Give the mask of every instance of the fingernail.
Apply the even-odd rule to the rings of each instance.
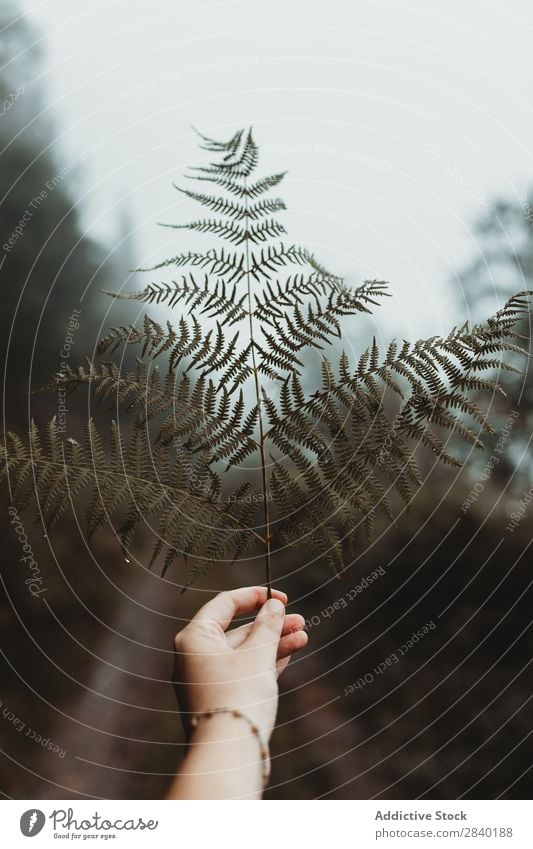
[[[278,599],[274,598],[270,598],[265,602],[264,608],[267,612],[271,612],[273,613],[280,614],[284,612],[284,606],[282,602]]]

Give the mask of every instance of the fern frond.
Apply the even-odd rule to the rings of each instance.
[[[136,271],[152,271],[171,266],[182,267],[189,265],[193,267],[199,267],[224,278],[228,282],[239,282],[245,274],[244,263],[244,255],[237,253],[229,253],[222,248],[218,250],[212,249],[204,253],[191,252],[178,255],[155,265],[150,268],[141,268]],[[121,293],[103,292],[117,299],[155,300],[156,304],[162,302],[157,299],[159,284],[153,284],[140,292],[128,293]],[[155,287],[155,299],[152,293],[151,287]]]
[[[271,213],[286,209],[285,203],[280,199],[267,199],[251,206],[233,202],[223,196],[213,195],[207,195],[203,193],[194,192],[175,185],[174,187],[191,199],[196,201],[207,207],[218,214],[222,214],[230,217],[237,221],[242,221],[247,219],[254,220],[258,220]]]
[[[217,141],[204,135],[196,128],[192,126],[193,131],[197,134],[202,141],[200,145],[201,148],[209,151],[222,153],[223,152],[230,155],[234,155],[236,152],[243,136],[244,130],[242,129],[238,131],[226,142]]]
[[[263,178],[252,184],[246,185],[240,183],[226,178],[214,175],[210,176],[184,175],[200,182],[209,182],[217,185],[242,199],[251,198],[256,198],[278,185],[285,176],[286,172],[276,174]]]
[[[7,476],[17,484],[23,475],[21,503],[37,505],[47,528],[52,528],[63,514],[68,505],[84,490],[90,490],[87,523],[89,536],[108,522],[112,516],[125,510],[125,517],[120,524],[117,532],[125,549],[139,527],[153,515],[162,516],[161,520],[172,533],[166,543],[169,552],[178,551],[177,540],[181,554],[198,555],[212,544],[212,535],[230,536],[234,543],[238,534],[242,545],[248,546],[260,537],[240,518],[251,511],[220,498],[220,489],[204,457],[194,460],[182,447],[173,463],[163,447],[151,451],[146,431],[135,429],[127,448],[115,422],[112,426],[109,456],[103,452],[101,439],[93,423],[89,421],[84,445],[71,438],[63,441],[54,418],[48,426],[45,447],[41,443],[37,428],[33,426],[26,444],[10,433],[0,449],[0,477]],[[29,477],[26,471],[28,464],[32,465],[33,475]]]
[[[186,177],[211,187],[177,188],[184,197],[208,209],[210,217],[165,226],[223,238],[233,245],[177,254],[145,271],[179,268],[175,280],[150,282],[140,290],[110,295],[176,311],[175,321],[143,315],[142,321],[113,327],[99,342],[98,355],[109,355],[135,344],[140,355],[129,371],[103,360],[65,369],[45,387],[50,391],[88,389],[94,398],[121,412],[131,426],[123,430],[114,423],[105,442],[91,420],[83,441],[66,437],[53,419],[42,434],[33,423],[25,440],[11,433],[0,450],[0,475],[8,477],[13,499],[21,508],[33,503],[51,528],[76,500],[85,499],[87,535],[111,523],[125,554],[141,530],[154,536],[150,566],[160,560],[163,573],[179,559],[189,568],[182,584],[189,587],[220,560],[231,563],[248,552],[264,551],[268,587],[271,583],[271,557],[286,546],[299,547],[339,575],[343,569],[343,549],[371,536],[377,517],[393,520],[396,504],[408,506],[422,482],[417,459],[422,448],[447,465],[460,465],[447,446],[452,435],[481,448],[481,434],[494,432],[479,402],[479,393],[503,392],[494,373],[519,370],[501,359],[505,353],[525,354],[517,327],[529,310],[529,292],[519,292],[483,324],[455,326],[448,334],[411,342],[394,340],[382,350],[374,336],[353,362],[343,349],[336,359],[324,355],[323,348],[345,335],[347,317],[370,313],[389,292],[383,280],[368,280],[355,287],[328,269],[304,246],[275,241],[286,231],[275,215],[286,208],[282,199],[263,196],[280,183],[285,173],[258,176],[258,150],[250,128],[219,141],[199,133],[200,147],[210,155]],[[321,369],[310,392],[302,375],[308,349],[321,350]]]
[[[282,243],[276,247],[272,246],[261,250],[259,254],[251,252],[249,272],[255,280],[259,281],[263,278],[269,278],[271,273],[290,264],[294,264],[301,265],[309,262],[312,256],[306,249],[295,245],[286,246]]]
[[[241,134],[237,142],[235,136],[231,143],[231,148],[223,148],[227,151],[225,156],[219,162],[212,162],[209,167],[199,166],[192,166],[191,170],[197,171],[207,174],[212,174],[218,176],[226,176],[230,178],[241,177],[246,177],[250,175],[256,167],[258,162],[258,149],[252,136],[251,128],[247,134],[243,144],[242,141],[245,135]],[[205,147],[204,149],[210,150],[213,148]],[[217,152],[223,150],[217,148]]]
[[[246,238],[246,230],[233,223],[223,221],[219,219],[201,219],[183,224],[162,224],[162,226],[174,229],[187,229],[202,233],[206,233],[218,236],[225,239],[235,245],[242,244]]]
[[[285,227],[272,219],[254,226],[242,227],[232,223],[226,223],[217,219],[203,219],[179,225],[173,224],[163,224],[163,226],[175,229],[188,229],[203,233],[207,233],[219,236],[229,241],[235,245],[239,245],[248,240],[254,243],[264,242],[269,238],[274,238],[286,232]]]
[[[178,438],[187,440],[187,444],[196,451],[206,449],[210,451],[214,462],[227,457],[225,438],[219,438],[224,431],[226,413],[222,410],[214,411],[211,400],[214,394],[214,383],[201,377],[194,385],[187,373],[178,376],[170,367],[164,379],[158,369],[151,369],[142,361],[138,360],[135,372],[122,372],[114,363],[102,363],[97,366],[88,360],[86,366],[68,370],[57,376],[44,388],[53,393],[60,387],[70,394],[85,385],[91,388],[97,401],[112,403],[112,408],[123,408],[124,412],[135,412],[134,424],[143,430],[148,422],[159,422],[154,441],[168,445]],[[239,440],[249,454],[258,447],[249,425],[241,430],[236,420],[233,425],[233,437]],[[222,385],[225,399],[230,397]],[[220,412],[224,413],[221,426]]]

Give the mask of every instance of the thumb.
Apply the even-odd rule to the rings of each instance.
[[[250,635],[244,644],[246,648],[254,648],[263,650],[267,658],[271,658],[273,664],[275,663],[280,639],[284,622],[285,612],[285,606],[278,598],[269,598],[260,610],[254,622]]]

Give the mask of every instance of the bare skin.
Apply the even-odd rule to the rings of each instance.
[[[262,758],[259,740],[250,727],[250,722],[257,727],[263,746],[267,746],[274,728],[278,704],[278,678],[288,664],[292,654],[307,645],[304,618],[297,614],[285,614],[286,594],[276,590],[272,591],[273,598],[267,601],[267,589],[260,587],[250,587],[220,594],[203,606],[187,626],[176,635],[174,682],[189,746],[186,756],[167,794],[167,799],[260,799],[263,791],[263,773],[267,765]],[[191,716],[218,709],[238,709],[247,719],[236,717],[229,713],[218,713],[192,727]],[[250,614],[259,611],[253,622],[228,630],[234,617]]]

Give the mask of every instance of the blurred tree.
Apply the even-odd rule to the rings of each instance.
[[[496,199],[488,211],[475,222],[473,229],[477,242],[478,254],[459,274],[460,289],[454,286],[463,313],[465,301],[474,321],[481,318],[487,309],[498,308],[512,292],[533,289],[533,186],[515,199]],[[523,357],[513,359],[510,354],[509,361],[514,363],[523,373],[502,372],[498,378],[507,396],[493,396],[494,409],[502,426],[510,409],[519,410],[520,414],[514,426],[512,439],[508,440],[503,461],[495,469],[495,478],[512,477],[518,491],[522,491],[532,472],[531,453],[529,444],[533,423],[533,371],[531,360],[525,361]],[[530,315],[523,322],[519,330],[527,340],[531,337]],[[498,434],[486,441],[488,448],[500,438]],[[482,465],[486,459],[482,457],[477,459]]]
[[[497,199],[491,206],[489,211],[475,222],[474,231],[477,241],[479,254],[460,275],[464,296],[474,316],[481,316],[487,307],[492,308],[496,297],[496,303],[506,300],[508,293],[523,289],[531,288],[533,281],[533,186],[528,192],[518,196],[516,200]]]
[[[0,281],[1,290],[0,339],[4,406],[2,427],[27,430],[29,417],[47,417],[58,412],[58,395],[28,394],[59,370],[68,320],[74,309],[81,310],[71,358],[92,347],[99,312],[108,309],[107,301],[98,290],[117,286],[116,274],[132,262],[123,253],[110,255],[84,234],[76,201],[84,176],[83,156],[68,162],[56,138],[55,122],[50,113],[45,86],[43,38],[13,0],[4,0],[0,5]],[[97,564],[87,553],[77,531],[75,516],[56,538],[44,537],[29,518],[24,527],[33,555],[46,582],[46,605],[28,592],[21,547],[6,510],[8,495],[4,493],[0,511],[0,531],[3,543],[0,579],[0,621],[2,701],[44,736],[65,739],[70,702],[83,712],[83,678],[91,676],[98,644],[108,636],[108,624],[124,597],[113,581],[127,583],[132,578],[109,552],[112,534],[102,544]],[[0,727],[0,747],[5,755],[0,761],[0,786],[10,797],[28,794],[27,778],[33,775],[36,793],[47,796],[47,775],[55,765],[50,756],[4,721]],[[58,761],[60,785],[67,788],[71,782],[68,761]],[[79,412],[72,400],[68,415],[74,419]],[[73,738],[80,735],[80,726],[73,720]],[[91,723],[94,727],[100,719],[92,715]]]
[[[21,421],[27,406],[28,388],[40,385],[49,374],[58,370],[66,324],[73,308],[80,308],[80,298],[83,302],[76,344],[89,346],[92,340],[90,315],[96,311],[94,293],[108,284],[112,269],[110,262],[104,263],[104,250],[83,234],[70,180],[71,174],[84,165],[61,162],[61,152],[56,149],[53,122],[46,111],[42,72],[43,55],[39,33],[18,10],[18,3],[8,1],[0,8],[0,28],[2,32],[0,86],[0,159],[0,274],[3,308],[0,315],[1,355],[4,371],[7,422]],[[56,401],[44,396],[33,396],[32,406],[53,408]],[[82,294],[90,283],[87,296]]]
[[[14,427],[27,430],[30,417],[52,416],[58,412],[58,397],[44,393],[29,395],[29,390],[37,388],[59,370],[69,317],[74,309],[81,310],[72,348],[72,357],[92,347],[98,312],[108,307],[99,290],[116,284],[117,261],[83,233],[72,177],[83,182],[83,160],[77,160],[71,169],[57,143],[54,122],[47,107],[41,34],[21,15],[18,3],[8,0],[0,5],[0,164],[0,285],[1,289],[0,338],[4,405],[2,430]],[[19,615],[30,609],[34,630],[36,612],[20,574],[20,548],[11,528],[5,526],[8,517],[3,509],[0,513],[0,530],[4,531],[4,568],[1,575],[6,592],[5,606],[0,605],[0,619],[12,626],[10,603]],[[49,574],[50,587],[65,606],[64,616],[80,612],[40,532],[32,535],[32,544],[43,547],[40,557]],[[57,542],[64,561],[79,557],[79,541],[73,528]],[[96,580],[80,576],[79,596],[98,592]],[[79,412],[73,400],[68,409],[74,419]],[[123,269],[127,261],[123,252],[118,260]]]

